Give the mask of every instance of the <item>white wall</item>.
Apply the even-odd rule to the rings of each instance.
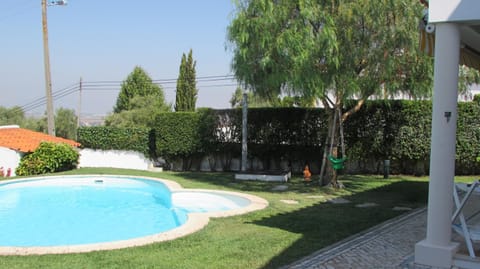
[[[11,170],[11,176],[15,176],[15,171],[19,164],[20,163],[21,155],[19,152],[7,148],[1,147],[0,148],[0,167],[3,167],[4,172],[5,176],[9,167]],[[2,176],[0,173],[0,177]]]
[[[150,160],[146,159],[144,155],[138,152],[130,151],[108,150],[108,151],[88,149],[83,149],[79,151],[80,155],[79,161],[78,168],[87,167],[101,167],[122,168],[126,169],[147,170],[152,166],[152,162]]]

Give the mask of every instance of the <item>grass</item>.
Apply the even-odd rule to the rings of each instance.
[[[289,189],[283,192],[272,192],[271,188],[280,183],[249,181],[235,181],[230,173],[153,173],[140,171],[113,169],[81,169],[65,174],[117,174],[159,177],[176,181],[186,188],[195,188],[216,189],[246,192],[267,199],[270,203],[269,207],[263,210],[244,215],[210,220],[206,228],[198,232],[176,240],[127,249],[76,254],[24,256],[5,256],[0,258],[0,268],[277,268],[291,263],[322,248],[403,213],[391,210],[395,206],[416,208],[426,205],[428,185],[427,178],[418,178],[399,176],[386,180],[377,176],[344,176],[342,182],[346,185],[346,189],[337,191],[312,185],[306,186],[300,178],[294,178],[288,183]],[[333,204],[324,202],[339,195],[353,202],[349,204]],[[356,208],[355,203],[375,202],[379,206],[367,208]],[[281,200],[297,200],[298,204],[284,204]],[[462,181],[471,181],[471,178],[461,178]]]

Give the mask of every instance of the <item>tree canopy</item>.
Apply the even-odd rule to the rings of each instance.
[[[184,53],[182,56],[181,62],[179,70],[179,75],[177,81],[176,92],[175,111],[181,111],[188,112],[195,111],[195,108],[197,99],[198,91],[196,87],[196,61],[193,60],[192,51],[191,49],[187,57]]]
[[[116,104],[114,108],[114,113],[120,113],[120,112],[132,109],[131,99],[138,96],[149,96],[153,98],[157,99],[163,103],[165,99],[163,89],[158,85],[154,83],[146,71],[137,65],[132,72],[128,75],[127,79],[123,81],[120,92],[117,98]]]
[[[20,125],[24,122],[25,118],[25,116],[24,112],[21,107],[16,106],[11,108],[0,107],[0,125]]]
[[[248,108],[269,107],[313,107],[316,101],[312,98],[303,98],[299,96],[286,96],[273,98],[269,99],[263,98],[257,94],[250,91],[247,92],[248,104]],[[230,102],[231,107],[234,108],[242,107],[243,93],[244,90],[242,88],[238,87],[232,95]]]
[[[158,113],[171,111],[171,104],[168,104],[165,99],[162,87],[154,83],[148,74],[140,67],[136,66],[132,72],[122,84],[122,85],[113,114],[106,117],[105,124],[108,126],[124,127],[139,126],[147,127],[152,125],[155,117]]]
[[[156,117],[159,113],[171,111],[171,104],[166,104],[164,100],[155,95],[147,95],[145,96],[137,96],[133,97],[130,101],[130,109],[122,111],[119,113],[114,113],[108,116],[105,121],[105,126],[126,127],[137,126],[146,127],[153,126]]]
[[[382,0],[377,1],[363,0],[340,1],[334,0],[281,0],[277,1],[261,0],[239,0],[235,16],[228,29],[228,39],[234,54],[232,68],[237,78],[257,94],[264,96],[277,96],[286,92],[294,93],[304,97],[318,97],[326,107],[343,107],[346,100],[357,99],[355,110],[370,96],[391,96],[403,93],[416,97],[429,97],[433,73],[431,59],[418,51],[418,21],[421,16],[422,6],[415,0],[400,1]]]
[[[72,109],[60,108],[56,110],[55,120],[56,132],[56,136],[62,137],[68,139],[76,139],[77,125],[77,116],[75,115],[75,111]]]
[[[334,125],[334,116],[339,110],[342,123],[353,113],[359,110],[368,98],[374,96],[385,98],[402,94],[417,98],[430,97],[433,74],[432,58],[419,51],[418,44],[418,24],[424,7],[415,0],[396,1],[392,0],[280,0],[276,1],[264,0],[238,0],[234,17],[228,29],[228,40],[233,52],[232,68],[238,80],[255,93],[270,98],[290,93],[306,99],[314,98],[320,101],[330,114],[330,128],[337,128],[330,132],[337,142],[331,144],[338,144],[339,125]],[[322,162],[326,164],[326,151]]]
[[[237,0],[235,16],[228,29],[228,41],[233,53],[232,68],[237,79],[256,94],[273,100],[280,95],[293,95],[308,99],[313,97],[323,102],[325,107],[341,107],[347,109],[344,105],[346,100],[358,101],[344,116],[343,120],[360,107],[367,98],[374,96],[378,98],[388,98],[402,96],[415,99],[430,97],[432,92],[433,72],[433,59],[419,50],[419,34],[418,27],[424,6],[415,0],[396,1],[388,0],[349,0],[345,1],[331,0],[281,0],[277,1],[259,0]],[[459,93],[467,97],[470,84],[479,82],[478,71],[463,66],[460,70]]]
[[[17,106],[10,108],[0,107],[0,125],[18,125],[23,128],[35,131],[47,133],[47,125],[46,116],[35,118],[37,117],[27,117],[24,112],[22,108]],[[69,139],[75,139],[76,134],[77,122],[77,117],[74,110],[70,109],[63,108],[59,108],[56,112],[55,117],[56,132],[56,136],[57,136]]]

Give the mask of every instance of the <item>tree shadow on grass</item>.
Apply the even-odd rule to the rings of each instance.
[[[297,176],[293,176],[288,182],[273,182],[245,180],[234,180],[234,173],[204,172],[182,172],[175,174],[183,178],[208,184],[220,189],[228,188],[239,191],[252,192],[270,192],[275,186],[282,185],[288,185],[288,191],[300,193],[309,193],[318,191],[320,187],[318,184],[312,183],[310,185],[306,185],[301,177]]]
[[[270,260],[263,268],[276,268],[290,264],[318,250],[341,240],[349,236],[365,230],[373,226],[403,213],[391,209],[396,206],[401,206],[415,208],[423,206],[427,203],[428,182],[403,181],[344,197],[353,203],[345,204],[320,203],[288,213],[280,214],[253,222],[254,224],[283,230],[302,235],[301,238]],[[354,207],[357,203],[373,202],[379,205],[374,207],[362,208]]]

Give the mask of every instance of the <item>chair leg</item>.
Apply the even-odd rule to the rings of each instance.
[[[475,183],[465,196],[461,203],[460,200],[458,196],[458,191],[456,186],[454,186],[454,192],[453,194],[454,202],[456,209],[456,210],[452,218],[452,225],[455,220],[458,215],[463,234],[464,240],[466,244],[469,254],[470,257],[475,258],[476,256],[474,251],[472,242],[469,230],[463,213],[462,214],[462,210],[464,206],[466,201],[471,194],[476,185]]]

